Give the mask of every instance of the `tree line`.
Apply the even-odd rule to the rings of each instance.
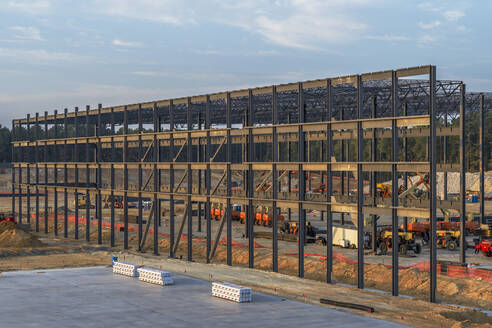
[[[479,130],[480,122],[478,113],[470,113],[467,117],[467,129],[465,153],[467,171],[478,171],[480,163]],[[53,125],[46,131],[39,126],[36,134],[35,127],[31,127],[29,131],[25,128],[16,128],[16,140],[34,140],[36,135],[40,139],[44,139],[48,135],[51,139],[56,135],[63,138],[65,132],[63,126],[57,126],[57,131]],[[407,138],[407,161],[425,161],[427,157],[427,137]],[[11,146],[11,129],[0,126],[0,162],[6,163],[11,162],[12,155]],[[492,135],[492,112],[488,112],[485,118],[485,137],[483,141],[485,146],[484,154],[487,168],[491,166],[492,138],[488,137]],[[307,152],[306,159],[313,161],[326,161],[326,142],[313,142],[305,148]],[[447,142],[447,163],[459,163],[459,136],[449,136]],[[377,152],[376,161],[391,161],[391,153],[392,143],[391,139],[379,139],[377,143]],[[263,144],[256,144],[255,161],[271,161],[271,145]],[[348,157],[345,161],[357,161],[356,139],[345,141],[345,146],[348,150]],[[363,148],[364,154],[364,160],[369,161],[371,157],[371,143],[369,139],[365,139]],[[437,144],[437,150],[440,155],[437,163],[444,163],[443,153],[444,137],[438,137]],[[287,143],[281,143],[279,151],[281,161],[287,161]],[[333,155],[339,159],[341,150],[341,141],[334,142]],[[297,145],[294,141],[291,145],[291,161],[297,161]],[[232,150],[237,162],[241,157],[241,147],[233,146]],[[76,137],[74,126],[67,126],[67,137]],[[399,139],[399,158],[403,161],[403,138]],[[448,122],[448,126],[459,127],[459,119]],[[111,135],[111,130],[105,126],[100,135]],[[85,127],[80,127],[79,136],[85,135]],[[123,135],[123,128],[119,127],[114,133]],[[129,129],[128,134],[138,133],[138,129]],[[217,160],[221,160],[222,154],[218,154]],[[152,129],[145,129],[144,132],[152,132]],[[95,135],[95,131],[90,131],[90,135]],[[216,145],[212,145],[213,152]],[[440,126],[445,125],[441,121]]]

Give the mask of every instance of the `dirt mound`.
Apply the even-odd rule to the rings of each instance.
[[[447,319],[451,319],[460,323],[457,325],[452,326],[454,327],[469,327],[474,325],[472,324],[479,324],[484,326],[482,327],[490,327],[492,324],[492,319],[486,314],[480,311],[475,310],[471,310],[467,311],[450,311],[440,312],[439,315]]]
[[[0,223],[0,233],[1,235],[4,231],[18,229],[18,227],[15,223],[8,221],[3,221],[1,222]]]
[[[0,247],[37,247],[43,245],[35,236],[28,232],[20,228],[15,224],[11,222],[3,221],[0,224]]]

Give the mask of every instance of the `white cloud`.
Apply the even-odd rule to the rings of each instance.
[[[22,11],[31,14],[38,14],[47,12],[51,7],[52,4],[50,0],[15,0],[17,1],[12,0],[7,2],[6,5],[7,8]]]
[[[388,41],[405,41],[410,40],[410,38],[406,36],[389,34],[384,34],[386,35],[369,36],[366,38],[371,40]]]
[[[443,13],[443,16],[449,21],[456,21],[465,16],[465,14],[463,11],[457,10],[448,10]]]
[[[218,1],[218,12],[222,13],[221,17],[216,17],[216,20],[222,23],[239,27],[245,30],[259,35],[268,42],[283,46],[302,49],[318,49],[327,44],[340,43],[359,39],[369,27],[348,13],[356,5],[363,7],[371,6],[371,1],[357,0],[342,1],[302,0],[279,0],[273,5],[267,2],[258,2],[251,1],[244,3],[236,1],[235,7],[228,3],[222,4]]]
[[[418,42],[421,44],[428,44],[437,41],[437,38],[435,36],[431,35],[424,35],[420,37],[419,36]]]
[[[265,0],[233,0],[229,1],[211,0],[207,2],[195,1],[187,1],[185,6],[182,1],[174,0],[91,0],[92,7],[97,8],[97,12],[112,16],[157,22],[180,26],[185,26],[191,24],[208,24],[212,22],[218,24],[236,27],[259,36],[270,43],[282,46],[301,49],[321,49],[330,44],[337,44],[360,39],[370,27],[354,12],[363,10],[382,2],[382,0],[277,0],[273,2]]]
[[[134,41],[125,41],[118,39],[114,39],[112,43],[113,45],[121,47],[142,47],[143,45],[143,43]]]
[[[175,0],[92,0],[92,7],[97,8],[98,12],[113,16],[125,17],[134,19],[145,20],[176,25],[181,25],[189,23],[194,23],[193,10],[190,9],[193,5],[189,3],[184,4],[184,2]]]
[[[43,39],[41,36],[40,30],[34,27],[14,26],[8,28],[15,33],[15,37],[19,39],[26,40],[31,40],[42,41]]]
[[[53,63],[58,62],[70,62],[78,60],[85,58],[86,57],[65,52],[52,52],[42,49],[22,49],[0,48],[0,57],[11,59],[15,61],[20,61],[24,63],[36,63],[36,64],[49,62]]]
[[[442,24],[441,23],[440,21],[432,21],[434,22],[427,23],[419,22],[418,25],[420,28],[425,29],[433,29],[438,27]]]

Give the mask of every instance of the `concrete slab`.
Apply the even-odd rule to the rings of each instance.
[[[240,304],[212,297],[210,283],[205,281],[177,275],[175,279],[176,285],[163,287],[140,282],[135,278],[113,275],[110,268],[102,267],[85,268],[10,272],[4,273],[0,280],[0,298],[3,316],[0,321],[0,327],[158,327],[319,327],[323,326],[338,327],[403,327],[398,324],[356,315],[333,309],[301,303],[254,292],[253,302]]]

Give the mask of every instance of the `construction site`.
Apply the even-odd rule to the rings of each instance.
[[[12,169],[0,172],[3,188],[0,200],[0,270],[6,279],[23,279],[30,275],[8,271],[27,270],[49,296],[61,274],[56,270],[45,273],[52,281],[31,273],[40,270],[113,265],[114,258],[175,273],[176,306],[191,306],[199,311],[178,326],[200,325],[199,314],[206,318],[205,283],[221,280],[251,288],[255,294],[249,311],[224,325],[246,324],[250,320],[265,320],[263,326],[278,326],[284,311],[294,318],[287,326],[315,326],[327,321],[319,307],[321,299],[331,299],[326,307],[343,316],[331,321],[344,326],[492,327],[492,176],[488,129],[492,116],[492,93],[473,93],[460,81],[436,79],[437,67],[430,65],[239,90],[126,105],[32,113],[12,121]],[[118,289],[101,268],[87,268],[69,273],[92,288],[101,285],[113,286],[113,298],[122,299],[133,287],[125,284],[125,291]],[[313,312],[308,322],[294,314],[302,309]],[[140,303],[141,311],[148,310],[159,300],[148,300],[149,306]],[[272,303],[268,313],[254,301]],[[117,301],[113,307],[124,313],[126,304]],[[152,291],[142,288],[137,293],[156,297]],[[203,295],[188,301],[184,294]],[[85,274],[94,275],[94,280],[82,280]],[[359,306],[369,306],[373,311],[360,311]],[[353,304],[340,311],[339,303]],[[180,291],[179,281],[188,289]]]

